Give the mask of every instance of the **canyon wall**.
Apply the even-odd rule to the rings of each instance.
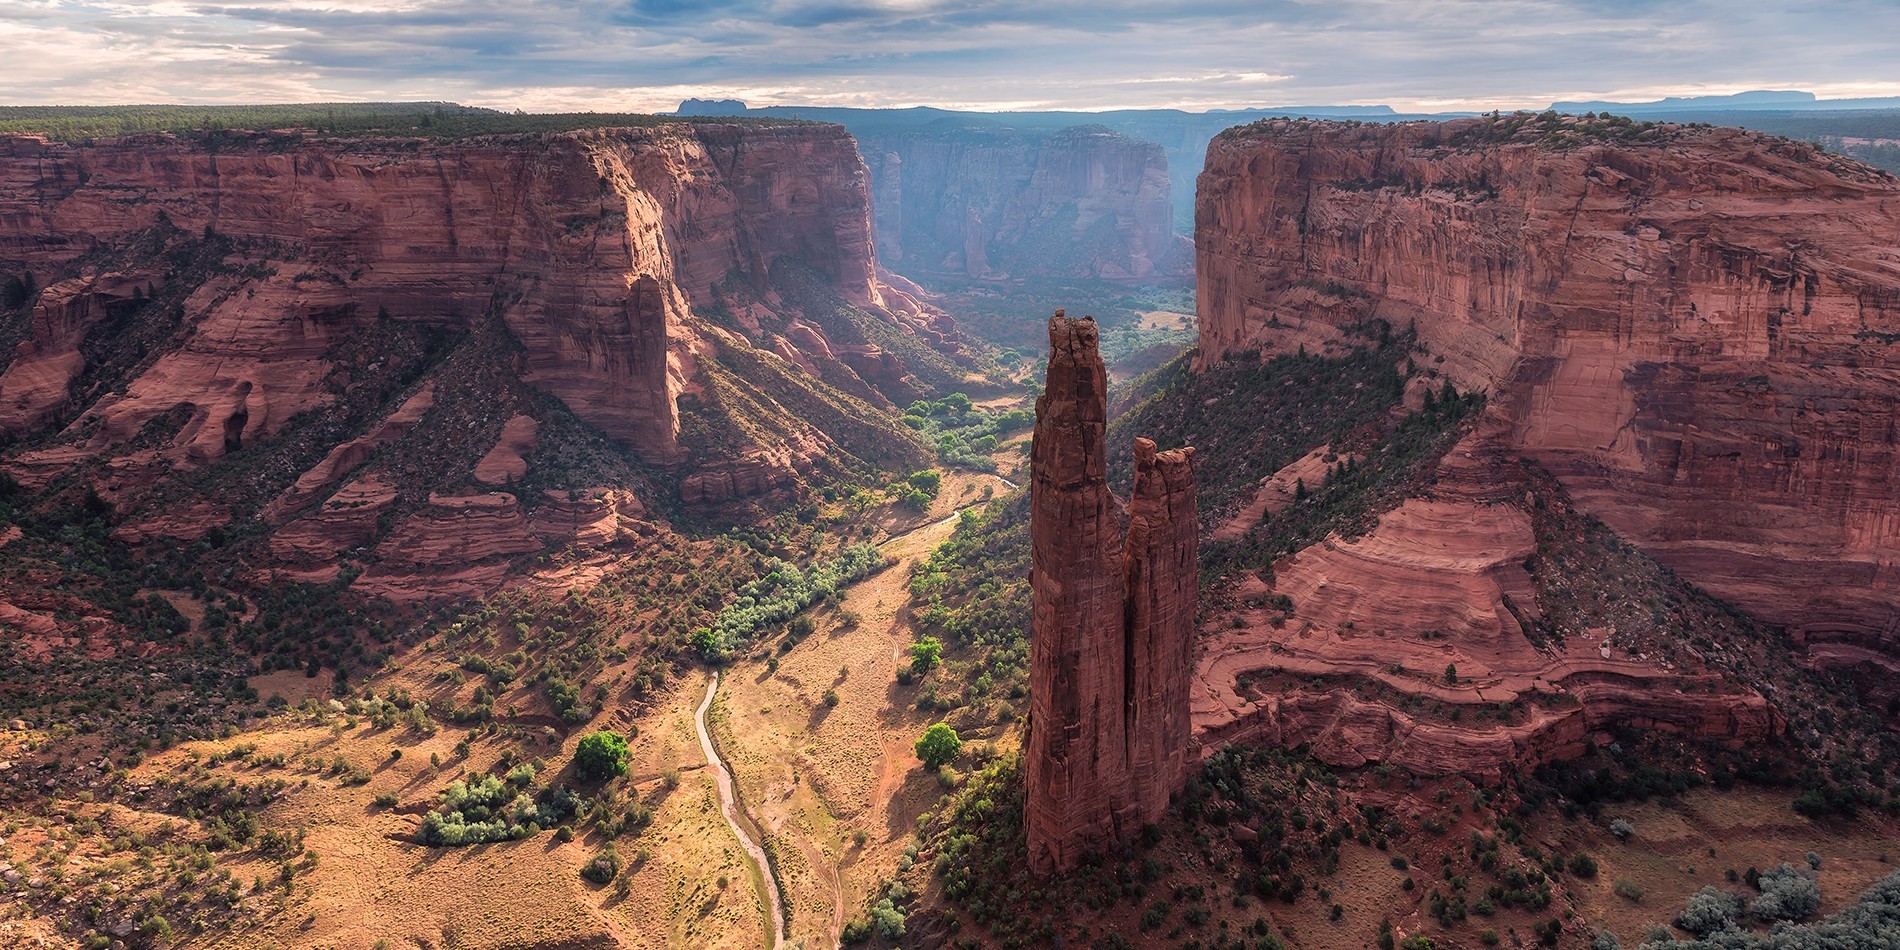
[[[352,326],[384,311],[400,321],[467,327],[494,308],[523,346],[523,379],[563,400],[575,413],[656,462],[678,458],[676,396],[684,381],[676,353],[681,314],[732,273],[762,280],[777,258],[794,256],[822,273],[852,301],[869,304],[877,296],[862,168],[847,138],[837,129],[682,125],[445,143],[307,140],[293,134],[252,136],[213,145],[158,136],[73,146],[24,137],[0,139],[0,271],[34,273],[46,290],[0,387],[0,426],[18,434],[47,419],[81,368],[74,357],[85,332],[139,282],[163,281],[160,274],[115,274],[97,259],[162,223],[186,232],[206,231],[288,252],[193,304],[188,317],[199,330],[186,351],[149,371],[158,386],[212,372],[230,378],[234,360],[306,363]],[[251,401],[300,406],[322,397],[312,391],[314,365],[252,381]],[[151,405],[101,411],[136,428],[178,385],[152,401],[136,385],[124,401]]]
[[[1189,734],[1188,684],[1198,586],[1196,559],[1198,529],[1191,448],[1160,452],[1146,439],[1138,443],[1136,472],[1124,539],[1122,506],[1109,489],[1106,456],[1106,378],[1093,319],[1072,320],[1059,311],[1050,324],[1051,354],[1046,385],[1038,404],[1032,451],[1032,566],[1031,713],[1025,753],[1025,824],[1031,866],[1039,875],[1073,867],[1086,854],[1125,840],[1162,815],[1185,776]]]
[[[255,517],[271,527],[271,563],[307,580],[332,577],[349,551],[367,559],[361,583],[389,592],[491,588],[511,560],[569,540],[610,541],[664,492],[702,507],[779,491],[818,469],[916,465],[924,450],[879,429],[875,405],[917,393],[910,371],[928,357],[954,369],[954,325],[877,278],[867,174],[850,137],[836,125],[675,124],[463,139],[328,138],[297,132],[159,135],[69,144],[24,136],[0,138],[0,275],[35,287],[25,307],[0,312],[0,430],[18,442],[0,465],[31,490],[93,488],[116,506],[127,541],[203,536],[211,527]],[[909,361],[865,338],[912,343]]]
[[[1158,145],[1132,139],[1099,126],[1077,126],[1049,133],[986,125],[892,129],[862,128],[854,130],[874,183],[875,217],[881,257],[892,269],[917,275],[948,274],[984,279],[1027,278],[1143,279],[1187,274],[1193,261],[1188,241],[1173,230],[1168,162]]]
[[[1203,360],[1237,350],[1332,346],[1346,327],[1372,317],[1415,330],[1423,348],[1416,365],[1489,393],[1494,438],[1475,450],[1526,456],[1549,469],[1580,506],[1688,580],[1805,638],[1816,661],[1900,671],[1900,284],[1900,186],[1891,176],[1801,144],[1737,130],[1522,115],[1383,126],[1275,120],[1233,130],[1212,142],[1199,188],[1196,236]]]

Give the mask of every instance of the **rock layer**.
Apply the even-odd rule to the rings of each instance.
[[[13,351],[0,355],[0,432],[20,440],[0,465],[30,490],[78,495],[90,487],[114,505],[124,540],[202,537],[214,526],[256,517],[273,532],[253,568],[311,580],[337,576],[340,560],[365,559],[359,586],[416,596],[479,590],[514,571],[522,557],[567,543],[610,543],[642,500],[596,498],[604,481],[648,493],[673,485],[688,504],[723,504],[792,489],[815,473],[911,462],[925,450],[898,437],[876,408],[892,392],[914,396],[913,367],[946,353],[954,325],[881,279],[872,247],[868,177],[851,138],[837,126],[674,124],[439,141],[393,137],[337,139],[292,132],[133,137],[66,144],[28,136],[0,137],[0,281],[25,275],[39,290],[24,312],[1,313]],[[876,331],[880,346],[826,340],[842,307]],[[773,340],[793,326],[820,357],[790,363],[769,354]],[[479,486],[511,489],[506,503],[471,494]],[[798,275],[800,302],[777,284],[780,274]],[[851,453],[866,443],[886,451],[871,463]],[[556,459],[586,442],[585,459]],[[481,564],[457,577],[455,558]],[[620,445],[592,448],[596,431]]]
[[[1233,609],[1209,611],[1205,649],[1195,672],[1193,708],[1197,740],[1204,750],[1232,741],[1309,747],[1320,760],[1349,769],[1380,761],[1422,776],[1460,774],[1487,781],[1583,753],[1591,740],[1606,741],[1615,728],[1665,731],[1734,747],[1780,735],[1783,722],[1761,694],[1711,672],[1677,669],[1638,654],[1611,629],[1589,629],[1556,645],[1533,643],[1524,627],[1539,617],[1538,593],[1526,567],[1538,547],[1522,486],[1480,461],[1471,446],[1489,435],[1474,435],[1443,461],[1429,496],[1409,498],[1358,539],[1331,537],[1276,564],[1271,585],[1252,573],[1237,579]]]
[[[1195,570],[1197,531],[1192,448],[1157,452],[1153,443],[1141,439],[1126,540],[1121,529],[1122,508],[1107,485],[1106,378],[1093,319],[1068,319],[1060,310],[1050,322],[1051,354],[1046,385],[1038,404],[1032,451],[1032,598],[1031,717],[1025,755],[1025,823],[1032,869],[1043,874],[1072,867],[1083,855],[1127,838],[1163,813],[1185,774],[1189,729],[1188,688],[1198,576]]]
[[[1203,359],[1236,349],[1321,344],[1368,316],[1414,327],[1432,356],[1419,360],[1469,388],[1488,388],[1504,451],[1531,457],[1551,470],[1582,507],[1692,582],[1810,640],[1818,661],[1895,663],[1900,644],[1900,314],[1900,187],[1891,176],[1801,144],[1737,130],[1622,126],[1595,119],[1505,117],[1381,126],[1273,120],[1227,133],[1211,144],[1198,198],[1197,254]]]

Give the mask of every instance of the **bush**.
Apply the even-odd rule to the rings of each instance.
[[[1598,865],[1594,858],[1586,854],[1579,854],[1572,857],[1568,863],[1569,869],[1573,875],[1585,879],[1594,879],[1598,873]]]
[[[1634,827],[1624,819],[1616,819],[1609,823],[1609,831],[1620,840],[1628,840],[1634,833]]]
[[[1675,918],[1675,925],[1698,936],[1704,936],[1731,927],[1740,911],[1740,901],[1736,896],[1711,886],[1706,886],[1690,897],[1685,907]]]
[[[1811,916],[1819,910],[1820,895],[1817,883],[1810,877],[1788,864],[1784,863],[1759,875],[1758,886],[1762,894],[1751,903],[1750,912],[1756,919],[1764,922],[1801,920]]]
[[[1640,903],[1644,896],[1644,889],[1638,884],[1626,878],[1618,878],[1613,882],[1612,891],[1618,896],[1635,903]]]
[[[840,697],[835,689],[827,689],[822,696],[822,704],[828,708],[834,708],[840,703]]]
[[[887,897],[880,900],[871,907],[870,916],[877,934],[887,939],[895,940],[905,935],[905,913],[895,906],[891,898]]]
[[[915,754],[928,767],[934,770],[939,769],[953,761],[960,753],[962,743],[955,730],[946,723],[939,722],[930,726],[915,744]]]
[[[582,878],[593,883],[603,885],[611,882],[620,872],[622,864],[615,850],[610,845],[583,865],[579,873]]]
[[[141,922],[137,931],[154,946],[164,946],[170,943],[173,937],[173,930],[166,918],[161,915],[154,914]]]
[[[618,733],[602,729],[585,737],[578,744],[574,759],[578,776],[584,780],[592,780],[616,777],[625,774],[630,753],[626,739]]]
[[[841,942],[847,945],[854,945],[866,942],[870,939],[873,933],[873,923],[868,919],[861,918],[847,921],[841,931]]]
[[[1593,941],[1590,950],[1621,950],[1620,943],[1614,933],[1606,929],[1599,931]]]

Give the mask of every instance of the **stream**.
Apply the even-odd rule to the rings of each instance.
[[[773,948],[783,947],[785,940],[782,896],[763,847],[752,839],[740,821],[734,780],[730,771],[720,758],[711,740],[707,726],[707,714],[719,684],[720,674],[714,671],[704,698],[698,708],[695,719],[699,741],[717,786],[723,817],[757,872],[769,907]]]

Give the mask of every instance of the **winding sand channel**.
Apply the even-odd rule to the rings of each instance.
[[[709,683],[705,696],[697,710],[695,720],[700,745],[715,779],[723,816],[732,832],[746,853],[761,884],[762,892],[767,900],[774,949],[782,947],[785,942],[783,900],[763,848],[750,835],[740,821],[734,782],[729,769],[720,758],[711,740],[707,726],[707,715],[720,681],[720,674],[715,670]]]

